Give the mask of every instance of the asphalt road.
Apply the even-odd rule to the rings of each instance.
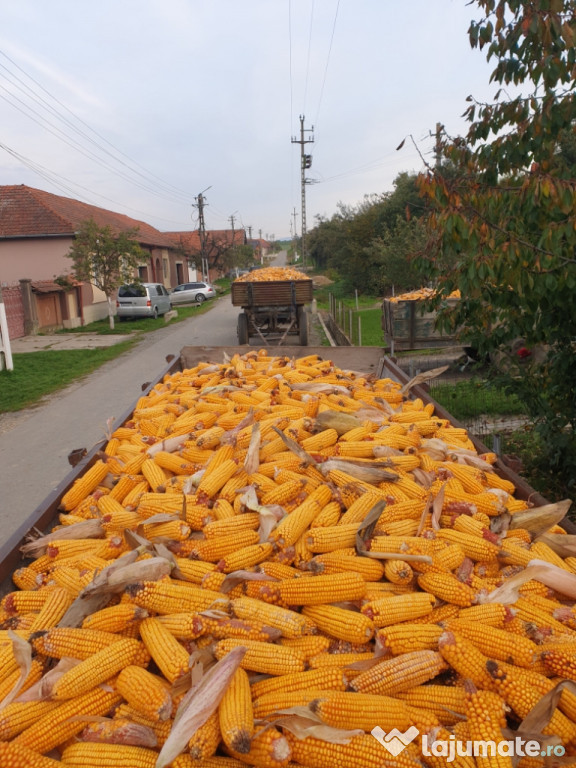
[[[62,391],[49,397],[40,405],[17,413],[0,415],[0,542],[5,541],[71,470],[67,457],[74,448],[90,448],[104,437],[107,419],[119,417],[136,401],[144,382],[155,379],[165,367],[167,354],[178,355],[183,346],[231,346],[237,344],[236,327],[238,309],[232,306],[229,295],[215,300],[208,312],[174,325],[170,325],[144,337],[133,349]],[[126,329],[124,324],[117,329],[123,334]]]

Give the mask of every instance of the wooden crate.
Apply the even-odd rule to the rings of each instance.
[[[301,305],[309,303],[313,300],[313,284],[311,279],[284,281],[264,281],[260,282],[240,281],[233,282],[231,288],[232,306],[251,307],[280,306]]]
[[[451,346],[457,344],[456,336],[445,334],[436,329],[436,311],[423,311],[423,302],[419,300],[406,300],[395,302],[385,299],[383,305],[382,325],[386,345],[396,351],[401,351],[428,348]],[[459,299],[447,299],[448,306],[455,306]]]

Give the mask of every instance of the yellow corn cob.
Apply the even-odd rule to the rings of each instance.
[[[497,745],[504,740],[502,733],[502,728],[506,727],[505,704],[499,695],[491,691],[479,690],[469,681],[466,685],[466,716],[471,739],[475,741],[490,742]],[[477,757],[477,765],[481,768],[512,768],[512,761],[509,756],[501,755],[495,749],[495,753],[489,757]]]
[[[171,719],[163,721],[155,721],[145,716],[140,712],[126,703],[122,703],[114,709],[114,720],[119,719],[127,720],[134,723],[148,727],[153,731],[157,739],[158,745],[161,748],[170,734],[173,724]]]
[[[9,741],[26,729],[50,711],[61,705],[57,702],[47,701],[41,701],[22,702],[13,702],[7,705],[0,713],[0,742]]]
[[[46,630],[58,624],[72,603],[73,597],[67,589],[57,588],[49,592],[46,600],[37,615],[33,623],[29,629],[30,633],[42,630]]]
[[[480,624],[475,621],[469,621],[457,618],[446,621],[446,628],[469,640],[488,657],[508,662],[521,667],[531,668],[538,647],[531,640],[511,634],[502,629]]]
[[[259,543],[259,536],[258,532],[251,529],[243,529],[233,534],[202,540],[196,540],[192,542],[191,554],[196,557],[205,561],[217,563],[221,559],[243,547],[255,545]]]
[[[0,763],[5,768],[61,768],[62,764],[58,761],[40,754],[24,746],[13,743],[0,743]]]
[[[225,608],[228,603],[226,596],[210,590],[204,589],[192,584],[178,584],[168,581],[161,580],[156,582],[139,582],[128,587],[127,592],[137,605],[154,613],[165,614],[177,613],[185,611],[197,612],[211,608],[216,601],[219,608]]]
[[[360,574],[364,580],[368,582],[380,580],[384,574],[384,567],[380,561],[364,557],[359,557],[355,555],[346,555],[336,552],[315,556],[308,564],[308,569],[315,573],[331,574],[352,571]]]
[[[380,642],[383,647],[389,649],[392,654],[396,656],[407,652],[423,650],[437,650],[438,646],[438,641],[443,631],[442,627],[436,624],[413,624],[406,622],[387,627],[380,630],[377,635]]]
[[[23,693],[38,682],[44,673],[44,660],[32,659],[29,672],[25,680],[20,689],[20,693]],[[0,703],[11,692],[19,681],[21,676],[21,670],[17,669],[7,676],[3,675],[4,678],[0,684]]]
[[[320,605],[351,600],[359,600],[364,596],[366,589],[366,581],[357,573],[352,572],[329,575],[283,580],[275,584],[267,584],[261,587],[259,592],[263,599],[276,596],[286,605]]]
[[[357,676],[350,684],[353,690],[365,693],[376,693],[382,695],[391,695],[424,683],[432,679],[447,668],[447,664],[439,653],[428,650],[423,650],[403,654],[384,661]]]
[[[99,458],[73,485],[64,495],[60,503],[60,507],[66,511],[71,511],[87,497],[104,479],[108,473],[108,465]]]
[[[319,690],[332,690],[345,691],[347,680],[341,670],[330,667],[323,667],[315,669],[273,677],[253,683],[251,687],[252,698],[256,699],[262,696],[276,692],[280,694],[296,691]]]
[[[31,639],[32,646],[38,653],[53,658],[59,658],[70,657],[82,660],[87,659],[94,654],[121,639],[119,635],[99,630],[62,627],[55,627],[44,633],[38,635]]]
[[[122,504],[128,495],[141,481],[141,476],[122,474],[117,482],[111,490],[108,497]]]
[[[271,543],[265,542],[241,548],[234,552],[225,556],[222,560],[219,561],[218,567],[225,573],[231,573],[234,571],[242,569],[249,569],[257,565],[270,557],[274,549]]]
[[[411,724],[409,715],[406,706],[395,698],[374,694],[365,693],[333,691],[320,698],[314,699],[310,704],[310,709],[315,713],[328,725],[336,728],[351,729],[360,729],[368,732],[378,725],[386,731],[396,728],[405,731]]]
[[[319,554],[333,552],[336,550],[355,546],[356,542],[356,535],[358,526],[355,522],[350,524],[311,528],[308,532],[306,540],[306,545],[311,552]]]
[[[316,488],[308,497],[304,502],[282,520],[276,527],[272,533],[273,539],[286,547],[294,544],[304,533],[314,518],[331,499],[331,491],[329,487],[325,485],[321,485]]]
[[[280,644],[300,650],[305,654],[307,660],[313,656],[328,650],[332,642],[330,638],[320,635],[306,635],[296,638],[280,638]]]
[[[132,664],[122,669],[116,680],[115,688],[128,703],[145,716],[154,721],[160,721],[167,720],[171,715],[173,706],[171,696],[160,679],[141,667]]]
[[[277,632],[261,623],[254,620],[246,621],[232,618],[226,619],[215,619],[202,616],[202,621],[204,628],[204,635],[209,636],[215,639],[225,639],[230,638],[239,639],[254,640],[262,642],[267,642],[276,637]]]
[[[421,589],[426,591],[446,602],[463,607],[469,607],[476,602],[476,594],[472,588],[457,579],[457,577],[450,573],[439,573],[429,572],[420,575],[418,578],[418,583]]]
[[[505,668],[500,664],[490,660],[487,665],[492,682],[492,689],[498,693],[519,718],[524,718],[540,699],[543,691],[532,685],[530,680],[517,672],[516,668],[509,665]],[[556,735],[564,742],[572,742],[576,736],[576,725],[566,717],[563,713],[556,709],[553,713],[548,724],[541,731],[546,735]],[[554,684],[544,678],[549,691]]]
[[[353,737],[347,744],[338,744],[313,737],[299,739],[287,732],[286,737],[292,750],[293,759],[300,765],[304,765],[310,768],[327,768],[327,766],[341,766],[341,768],[381,768],[389,755],[370,733]],[[393,764],[397,768],[414,768],[417,764],[404,752],[396,757]]]
[[[97,766],[101,768],[116,768],[120,766],[124,768],[154,768],[159,754],[153,750],[135,746],[128,746],[121,744],[79,742],[68,746],[63,750],[63,761],[65,765],[74,768],[85,768],[89,766]]]
[[[1,606],[5,609],[8,614],[19,614],[31,612],[39,612],[43,607],[50,594],[49,590],[36,591],[28,590],[29,591],[11,592],[2,599]]]
[[[120,638],[118,641],[99,651],[63,674],[54,684],[50,693],[50,697],[55,700],[62,700],[74,698],[90,691],[96,686],[108,680],[126,666],[133,663],[140,653],[141,647],[139,641],[129,638]]]
[[[479,688],[492,689],[492,680],[487,670],[486,665],[489,659],[472,643],[462,636],[450,631],[446,631],[440,636],[438,647],[441,654],[450,666],[464,679],[469,678]]]
[[[132,475],[132,477],[137,477],[141,478],[126,494],[123,499],[117,498],[126,508],[136,508],[142,495],[148,490],[148,484],[146,480],[144,480],[142,475]],[[110,492],[113,494],[115,489]]]
[[[150,617],[144,620],[140,626],[140,632],[142,640],[156,664],[166,679],[173,683],[188,671],[189,665],[189,655],[187,651],[158,619]]]
[[[203,477],[198,487],[197,494],[201,497],[213,498],[235,474],[238,470],[238,465],[234,459],[230,458],[222,462],[218,467],[208,474]]]
[[[397,698],[405,702],[409,705],[423,709],[428,709],[435,714],[443,725],[452,725],[459,720],[459,716],[465,715],[466,695],[463,686],[456,686],[432,684],[417,686],[406,691],[396,694]]]
[[[171,474],[163,469],[152,459],[146,458],[142,464],[140,471],[144,476],[153,492],[157,492],[164,487],[171,476]]]
[[[369,618],[356,612],[329,605],[306,606],[303,610],[303,615],[313,621],[321,631],[333,637],[357,644],[365,643],[371,639],[374,633],[374,625]]]
[[[121,697],[114,692],[99,687],[95,687],[87,693],[68,700],[39,716],[37,720],[18,735],[13,742],[26,747],[40,753],[45,753],[66,741],[82,730],[85,724],[81,717],[99,717],[104,715],[115,705],[120,702]]]
[[[196,731],[190,739],[188,743],[188,749],[192,758],[197,761],[202,761],[214,755],[221,739],[221,735],[219,723],[218,711],[214,711],[203,724]]]
[[[239,753],[245,754],[249,753],[254,731],[254,719],[252,703],[252,695],[248,676],[244,669],[238,668],[235,673],[220,703],[218,711],[220,728],[222,739],[227,747]]]
[[[220,659],[233,649],[239,646],[245,646],[247,651],[241,663],[242,668],[248,670],[265,674],[277,675],[304,671],[306,662],[304,654],[298,650],[279,645],[271,646],[270,644],[257,641],[247,640],[223,639],[216,644],[214,651],[216,658]]]
[[[148,614],[145,610],[135,605],[128,603],[119,603],[119,604],[102,609],[91,614],[85,618],[82,624],[83,628],[102,630],[107,632],[118,633],[123,632],[144,618],[146,618]]]
[[[240,759],[242,764],[246,764],[260,768],[287,768],[289,762],[292,756],[292,751],[286,737],[274,727],[264,729],[260,729],[259,733],[254,736],[251,743],[250,751],[247,753],[241,753],[228,749],[230,754]],[[229,768],[229,766],[224,765],[223,768]]]
[[[232,610],[239,619],[254,620],[268,626],[278,629],[286,637],[291,638],[300,637],[310,632],[314,627],[314,621],[307,620],[302,614],[257,600],[247,597],[242,597],[232,601]]]
[[[365,603],[361,609],[362,613],[370,619],[376,627],[384,627],[415,619],[430,614],[434,606],[435,598],[433,594],[422,592],[396,596],[386,597]]]
[[[206,538],[212,538],[234,534],[241,530],[248,529],[256,530],[260,524],[260,515],[256,512],[248,512],[241,515],[228,517],[217,519],[203,527],[203,533]]]
[[[490,626],[499,628],[503,628],[506,622],[511,616],[509,609],[504,605],[500,603],[489,603],[478,605],[460,609],[458,613],[458,618],[469,621],[477,622],[485,626]]]
[[[194,473],[195,469],[195,465],[191,462],[187,461],[177,454],[163,451],[159,451],[153,456],[153,460],[158,466],[167,471],[177,475],[190,475]]]
[[[459,545],[467,557],[477,562],[490,562],[496,560],[499,554],[500,548],[495,544],[480,537],[473,536],[468,533],[463,533],[456,530],[443,529],[437,532],[437,537],[442,540],[448,541]]]
[[[408,584],[413,580],[414,573],[409,564],[401,560],[386,560],[384,566],[384,574],[386,579],[393,584]]]
[[[177,614],[160,615],[155,618],[176,638],[182,640],[189,640],[199,638],[206,630],[206,626],[203,617],[196,614],[188,613],[175,613]]]
[[[216,565],[212,563],[206,563],[201,561],[178,557],[176,559],[178,579],[187,581],[200,586],[205,575],[216,570]]]
[[[310,524],[310,528],[333,526],[337,525],[341,517],[341,508],[339,503],[335,501],[328,503],[314,519]]]

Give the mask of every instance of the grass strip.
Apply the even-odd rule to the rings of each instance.
[[[44,396],[60,390],[79,378],[92,372],[106,362],[119,356],[132,347],[138,337],[109,347],[83,350],[50,350],[27,353],[13,354],[14,371],[0,370],[0,413],[17,411],[37,403]]]

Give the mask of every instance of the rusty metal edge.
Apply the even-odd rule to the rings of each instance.
[[[23,562],[20,549],[32,529],[46,530],[56,518],[60,501],[63,496],[72,485],[97,459],[97,455],[105,446],[107,441],[104,439],[94,445],[86,455],[62,480],[22,523],[16,531],[4,542],[0,546],[0,593],[5,593],[6,587],[5,583],[11,575]],[[175,357],[170,360],[165,368],[154,381],[149,383],[140,396],[144,396],[168,374],[181,369],[181,357]],[[116,429],[128,420],[134,409],[134,404],[114,421],[112,429]]]

